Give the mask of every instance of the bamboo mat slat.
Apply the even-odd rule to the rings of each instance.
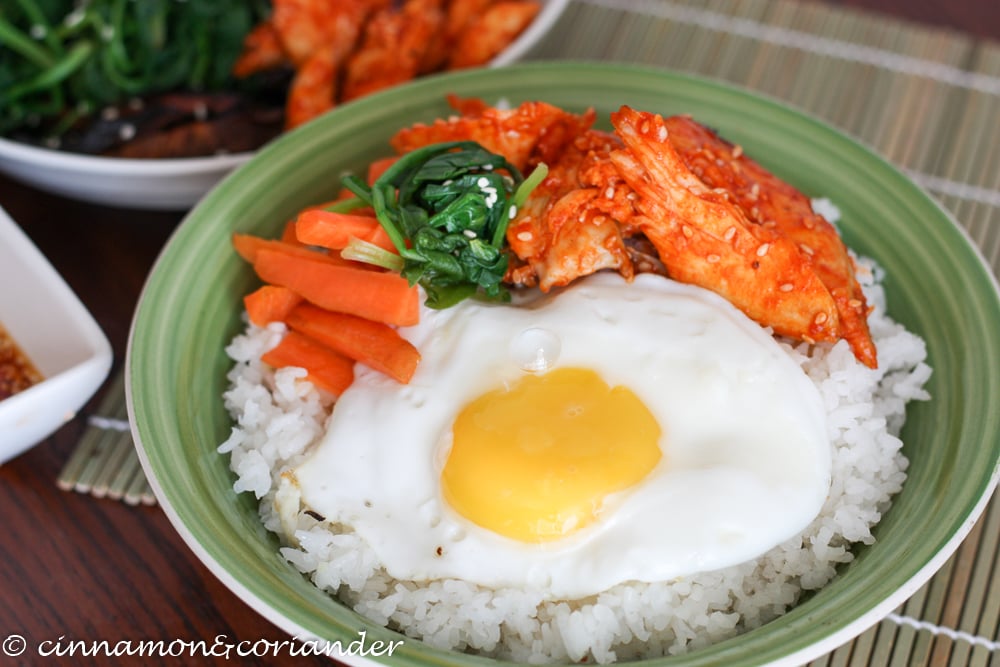
[[[832,124],[893,162],[935,197],[969,233],[995,274],[1000,276],[1000,45],[952,31],[929,28],[870,13],[803,0],[574,0],[546,40],[529,55],[529,59],[589,59],[645,64],[715,78],[774,97]],[[1000,500],[994,497],[982,519],[940,571],[892,614],[861,635],[812,663],[808,667],[1000,667]],[[155,503],[126,431],[119,430],[126,417],[120,380],[112,385],[60,478],[61,487],[139,503]]]

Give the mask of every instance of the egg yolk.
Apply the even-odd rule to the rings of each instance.
[[[626,489],[642,480],[661,459],[660,426],[641,400],[628,387],[611,387],[596,373],[587,369],[563,368],[540,375],[526,375],[508,388],[491,391],[470,402],[460,413],[453,424],[453,443],[441,475],[444,498],[455,511],[479,526],[508,537],[529,543],[558,539],[597,520],[606,496]]]

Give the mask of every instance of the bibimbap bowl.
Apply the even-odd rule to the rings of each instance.
[[[449,115],[446,94],[481,98],[488,102],[542,100],[575,112],[594,106],[601,125],[622,104],[663,114],[692,114],[810,196],[830,198],[841,211],[840,230],[847,245],[883,268],[889,315],[926,341],[930,400],[909,403],[901,437],[908,464],[906,483],[873,531],[875,542],[854,547],[854,556],[825,587],[805,594],[786,614],[735,637],[681,655],[643,660],[650,665],[703,665],[800,664],[833,649],[863,631],[913,594],[946,560],[975,523],[996,485],[1000,458],[1000,415],[993,408],[1000,384],[994,369],[1000,364],[1000,305],[995,278],[957,224],[919,188],[872,152],[808,116],[769,100],[717,83],[652,69],[587,63],[548,63],[435,77],[352,103],[278,140],[210,193],[181,224],[154,267],[136,313],[128,354],[127,389],[133,431],[146,472],[168,517],[198,557],[248,604],[294,637],[351,643],[363,630],[368,641],[403,641],[391,655],[367,658],[394,665],[486,665],[496,661],[455,651],[440,650],[373,623],[324,592],[278,555],[279,539],[263,527],[253,493],[235,494],[228,456],[217,451],[234,427],[222,399],[232,362],[224,349],[244,328],[242,297],[260,284],[253,271],[231,248],[234,231],[276,238],[286,220],[307,205],[328,199],[339,189],[340,175],[389,154],[388,139],[400,127]],[[355,665],[367,661],[355,654],[340,658]]]

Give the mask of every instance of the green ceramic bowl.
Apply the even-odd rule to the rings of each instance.
[[[253,497],[234,495],[227,458],[215,452],[231,429],[221,398],[229,363],[222,348],[241,328],[241,297],[258,284],[250,268],[230,249],[230,233],[237,231],[276,236],[285,220],[304,205],[327,198],[338,188],[340,175],[388,152],[387,139],[398,127],[447,114],[446,93],[519,101],[538,98],[577,111],[593,105],[603,118],[623,104],[667,114],[687,113],[712,126],[810,195],[828,195],[843,211],[842,229],[849,245],[884,265],[891,315],[926,339],[934,372],[928,388],[934,400],[911,406],[903,436],[911,463],[908,482],[876,531],[877,543],[858,550],[857,557],[832,583],[784,616],[753,632],[685,656],[647,662],[678,667],[692,665],[799,664],[830,650],[872,625],[918,589],[956,548],[983,509],[997,480],[1000,455],[1000,307],[995,280],[961,229],[924,192],[876,155],[820,122],[770,100],[712,82],[651,69],[589,63],[544,63],[434,77],[347,105],[277,141],[213,190],[182,223],[157,261],[140,302],[131,337],[126,371],[130,416],[143,463],[158,498],[177,530],[206,565],[247,603],[293,636],[354,641],[363,628],[369,639],[403,638],[373,625],[317,590],[277,553],[277,540],[260,526]],[[435,650],[410,639],[387,662],[398,665],[486,665],[495,661]]]

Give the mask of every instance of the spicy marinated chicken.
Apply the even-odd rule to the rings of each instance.
[[[516,38],[536,16],[541,5],[535,0],[273,0],[271,17],[253,28],[244,41],[244,49],[232,69],[235,76],[244,77],[285,67],[294,71],[288,94],[285,128],[293,128],[342,103],[431,72],[485,65]]]
[[[858,360],[872,368],[878,365],[865,320],[868,310],[854,275],[854,264],[831,224],[813,211],[808,198],[687,117],[666,118],[624,107],[611,116],[614,134],[593,129],[594,111],[574,115],[542,102],[528,102],[509,110],[494,109],[474,100],[452,100],[452,105],[466,114],[401,130],[390,142],[399,153],[442,141],[472,140],[503,156],[525,171],[544,161],[550,171],[511,221],[506,235],[513,255],[508,281],[523,285],[537,285],[544,292],[600,270],[613,269],[630,279],[637,271],[660,270],[676,280],[695,284],[720,294],[761,325],[771,327],[777,334],[809,342],[832,342],[846,338]],[[656,257],[648,257],[652,245]]]
[[[523,172],[541,161],[551,165],[557,160],[565,147],[591,126],[596,118],[593,112],[576,115],[544,102],[526,102],[514,109],[500,109],[452,97],[449,102],[464,113],[445,119],[438,119],[430,124],[419,123],[399,131],[390,139],[390,145],[400,154],[431,144],[449,141],[474,140],[489,151],[502,155],[512,164]]]
[[[630,215],[630,202],[622,210],[614,196],[614,188],[600,172],[604,171],[612,148],[621,144],[614,136],[597,130],[588,129],[571,141],[551,166],[547,176],[526,201],[508,227],[508,241],[515,254],[530,267],[542,291],[568,284],[577,278],[605,269],[613,269],[630,279],[634,270],[619,222]],[[528,280],[522,271],[521,280]]]
[[[612,116],[612,121],[627,150],[613,152],[611,158],[621,175],[639,196],[637,206],[642,214],[639,227],[655,246],[671,277],[717,292],[759,323],[772,327],[779,334],[810,341],[834,341],[838,339],[839,321],[835,305],[828,291],[810,267],[807,257],[789,240],[753,224],[732,201],[724,188],[711,189],[685,166],[670,140],[664,120],[660,116],[624,107]]]
[[[865,297],[855,277],[855,265],[835,227],[814,211],[808,198],[793,186],[779,179],[743,153],[742,149],[724,140],[711,130],[687,116],[673,116],[663,120],[672,144],[687,167],[710,188],[723,188],[752,223],[760,228],[756,232],[761,236],[783,237],[796,244],[814,272],[833,297],[839,318],[839,336],[847,340],[857,358],[870,367],[877,367],[876,352],[868,330],[867,317],[869,311]]]

